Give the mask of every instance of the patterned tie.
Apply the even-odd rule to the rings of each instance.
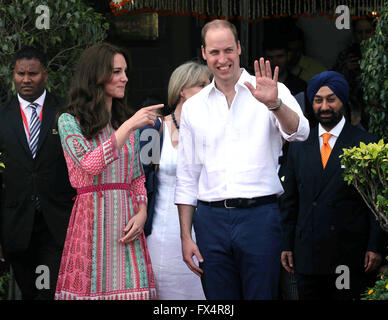
[[[40,128],[41,123],[39,117],[38,117],[36,109],[39,105],[37,103],[33,103],[28,106],[32,109],[32,110],[30,122],[29,126],[30,132],[30,136],[29,145],[33,158],[35,158],[38,144]]]
[[[323,167],[325,170],[325,167],[330,156],[331,151],[332,149],[329,144],[328,142],[332,134],[328,133],[326,133],[322,135],[323,139],[323,144],[321,150],[321,155]]]
[[[38,117],[36,109],[39,105],[40,104],[34,103],[33,103],[28,106],[32,109],[31,117],[29,126],[30,134],[29,146],[32,154],[33,158],[35,158],[36,154],[39,137],[40,127],[41,125],[39,117]],[[41,207],[40,201],[39,197],[35,197],[35,205],[36,209],[40,211]]]

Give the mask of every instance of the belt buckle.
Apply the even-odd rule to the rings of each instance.
[[[225,199],[224,202],[224,207],[228,209],[232,209],[237,207],[231,207],[227,206],[226,201],[229,199]]]

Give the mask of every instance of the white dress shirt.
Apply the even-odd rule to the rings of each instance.
[[[32,115],[32,108],[28,107],[31,103],[31,102],[24,100],[18,93],[18,100],[24,114],[26,118],[28,125],[30,124],[30,120]],[[44,90],[43,94],[37,99],[33,102],[38,104],[39,105],[36,109],[38,116],[39,117],[42,111],[45,98],[46,94],[46,90]],[[23,123],[25,132],[27,139],[28,142],[29,140],[29,134],[25,124]]]
[[[328,142],[331,148],[333,149],[336,141],[342,130],[345,124],[345,119],[343,116],[342,118],[338,124],[333,128],[329,131],[326,131],[321,125],[320,123],[318,126],[318,130],[319,138],[320,150],[322,149],[323,141],[323,134],[328,133],[332,134],[333,135],[329,138]]]
[[[255,87],[257,80],[242,68],[242,73],[235,87],[236,94],[229,109],[226,98],[216,87],[214,81],[184,103],[181,114],[177,164],[177,181],[175,195],[175,204],[186,204],[196,206],[197,199],[205,201],[215,201],[238,197],[249,198],[282,193],[283,189],[278,177],[277,170],[278,160],[282,147],[281,135],[288,141],[302,141],[308,138],[309,130],[309,125],[297,102],[285,85],[278,83],[278,95],[286,105],[299,115],[299,125],[297,131],[291,135],[286,134],[281,128],[279,123],[274,114],[254,97],[243,82],[248,81]]]

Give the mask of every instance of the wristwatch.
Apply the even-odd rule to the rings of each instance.
[[[268,106],[268,110],[273,111],[277,110],[281,107],[282,103],[282,101],[279,97],[277,103],[275,106],[269,107]]]

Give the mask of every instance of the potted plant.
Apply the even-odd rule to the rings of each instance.
[[[352,184],[357,190],[376,218],[383,230],[388,232],[388,146],[382,139],[377,143],[372,143],[366,144],[361,142],[359,147],[355,147],[347,149],[342,149],[345,151],[341,156],[341,163],[344,167],[344,179],[349,185]]]
[[[344,167],[344,180],[353,185],[361,195],[384,231],[388,233],[388,144],[383,142],[388,140],[388,128],[386,124],[388,120],[388,81],[387,77],[388,71],[388,2],[386,2],[377,24],[374,36],[362,42],[361,77],[365,101],[367,105],[366,110],[370,116],[368,125],[369,131],[382,139],[377,143],[365,144],[361,142],[359,147],[345,149],[340,161]],[[368,288],[362,299],[367,300],[388,300],[388,267],[380,274],[373,288]],[[388,256],[383,258],[388,262]]]
[[[341,156],[341,163],[344,167],[344,179],[349,185],[353,185],[360,194],[380,225],[384,231],[388,232],[388,146],[382,139],[377,143],[372,143],[366,144],[361,142],[359,147],[355,147],[347,149],[343,149],[344,153]],[[379,278],[376,282],[374,287],[367,290],[363,299],[372,300],[388,300],[388,272],[379,274]]]

